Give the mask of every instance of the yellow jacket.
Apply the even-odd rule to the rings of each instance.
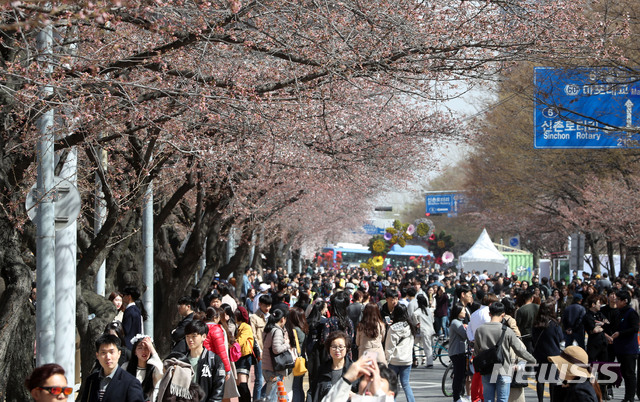
[[[254,337],[253,332],[250,325],[241,321],[237,329],[236,341],[241,347],[242,357],[253,353]]]

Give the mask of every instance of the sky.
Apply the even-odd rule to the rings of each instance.
[[[448,167],[453,166],[462,160],[471,148],[467,145],[452,141],[440,143],[433,151],[435,165],[433,169],[425,170],[417,175],[420,179],[412,184],[405,190],[395,190],[384,193],[376,201],[376,205],[399,205],[419,199],[424,199],[424,189],[428,184],[428,182]],[[440,107],[448,109],[454,116],[460,118],[463,123],[468,123],[471,118],[482,115],[485,111],[486,106],[493,96],[492,92],[485,87],[470,88],[466,83],[460,83],[459,90],[460,96],[442,103]]]

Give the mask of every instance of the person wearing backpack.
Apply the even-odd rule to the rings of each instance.
[[[530,363],[536,363],[536,359],[531,355],[512,329],[502,324],[503,319],[505,315],[505,307],[503,303],[499,302],[494,302],[489,307],[490,321],[480,326],[475,333],[474,356],[478,356],[485,351],[494,348],[498,348],[498,352],[502,357],[502,362],[495,364],[490,373],[482,375],[483,395],[485,401],[507,402],[509,398],[511,379],[511,365],[510,348],[514,351],[516,355]]]
[[[189,349],[189,353],[179,360],[190,364],[194,372],[193,382],[198,384],[204,392],[205,396],[202,400],[208,402],[222,402],[225,378],[225,369],[224,364],[221,358],[213,352],[206,349],[203,345],[208,333],[208,326],[203,322],[199,320],[194,320],[189,322],[185,328],[185,337],[187,345]]]

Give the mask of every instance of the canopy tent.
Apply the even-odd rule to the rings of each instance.
[[[403,247],[398,244],[394,244],[390,250],[389,255],[395,255],[418,256],[433,256],[433,253],[429,251],[425,248],[421,246],[417,245],[406,245]]]
[[[506,273],[508,266],[508,258],[499,252],[491,240],[486,230],[487,229],[483,229],[482,233],[471,248],[459,258],[459,265],[466,271],[476,270],[481,272],[487,270],[489,274],[502,273]]]

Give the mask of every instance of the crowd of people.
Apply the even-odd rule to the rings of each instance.
[[[401,386],[408,402],[415,402],[410,380],[411,370],[419,366],[433,367],[432,343],[435,335],[447,340],[453,368],[453,401],[524,401],[524,393],[513,372],[527,372],[526,362],[535,367],[538,401],[542,402],[545,384],[549,384],[552,400],[573,399],[596,401],[613,398],[613,390],[598,369],[603,363],[616,361],[626,388],[623,402],[631,402],[640,391],[636,368],[638,349],[638,293],[634,277],[581,276],[559,281],[533,276],[531,281],[483,272],[458,273],[443,268],[389,267],[380,275],[358,268],[342,268],[287,274],[282,269],[258,271],[248,269],[241,283],[217,277],[205,292],[194,291],[178,300],[177,309],[180,318],[171,334],[172,352],[161,360],[150,336],[143,335],[144,310],[138,289],[130,287],[109,296],[119,312],[96,343],[97,366],[81,387],[79,400],[95,402],[122,401],[225,401],[237,397],[239,402],[278,401],[281,381],[292,402],[346,401],[365,394],[383,400],[394,399]],[[26,384],[36,401],[48,396],[63,400],[70,392],[60,368],[38,367]],[[491,349],[499,350],[500,362],[488,373],[474,372],[471,358]],[[416,356],[414,345],[419,345],[425,352]],[[302,386],[307,375],[308,387]]]

